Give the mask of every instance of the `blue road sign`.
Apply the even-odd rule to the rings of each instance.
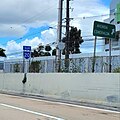
[[[31,46],[23,46],[23,50],[30,51],[31,51]]]
[[[31,56],[31,52],[29,51],[23,51],[23,55],[25,59],[29,59]]]

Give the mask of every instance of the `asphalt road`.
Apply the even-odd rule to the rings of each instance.
[[[42,100],[37,99],[27,98],[16,96],[1,94],[0,95],[0,120],[120,120],[120,112],[116,112],[108,110],[99,109],[88,107],[73,105],[57,102],[53,102]]]

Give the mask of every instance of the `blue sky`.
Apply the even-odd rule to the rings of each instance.
[[[1,2],[0,7],[0,14],[2,19],[0,19],[0,26],[1,24],[0,33],[0,47],[4,47],[8,53],[15,51],[19,51],[22,45],[26,44],[26,43],[34,47],[36,45],[40,42],[44,43],[45,44],[49,42],[50,43],[54,41],[56,41],[57,32],[58,31],[49,29],[49,26],[55,26],[56,28],[57,23],[57,19],[58,1],[56,0],[48,0],[42,1],[42,4],[36,0],[29,0],[29,6],[29,8],[27,2],[28,0],[25,1],[17,0],[10,0],[14,2],[14,4],[18,5],[18,1],[19,1],[19,4],[18,9],[14,10],[14,6],[9,0],[5,0]],[[88,16],[93,16],[105,14],[108,14],[109,10],[109,5],[111,0],[100,0],[102,1],[97,0],[93,0],[94,2],[87,0],[82,1],[78,0],[74,0],[70,6],[74,8],[73,13],[71,11],[71,16],[75,19],[70,23],[74,26],[80,27],[81,30],[82,28],[83,35],[85,35],[91,34],[93,21],[95,20],[90,18],[88,19],[82,19],[80,18]],[[97,18],[97,20],[103,20],[103,18],[99,17],[101,18]],[[4,14],[10,14],[9,16],[5,16]],[[79,7],[82,3],[83,5],[84,6]],[[81,19],[76,19],[76,17],[78,17]],[[92,26],[91,27],[87,28],[88,26]],[[87,22],[89,24],[84,24]],[[65,15],[64,11],[63,14]],[[6,7],[3,6],[5,5]],[[48,8],[45,7],[47,6]],[[88,30],[87,34],[86,33]]]
[[[49,26],[45,25],[47,26],[43,25],[45,26],[36,27],[38,28],[32,28],[34,27],[29,28],[26,34],[20,37],[14,36],[15,35],[5,37],[1,37],[0,39],[0,43],[3,45],[6,45],[8,41],[13,40],[14,40],[18,43],[26,39],[33,39],[35,37],[41,38],[41,32],[49,29]]]
[[[111,0],[102,0],[103,4],[109,7]]]

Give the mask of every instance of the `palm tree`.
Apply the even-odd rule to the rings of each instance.
[[[52,49],[50,45],[48,43],[45,47],[45,51],[48,51],[46,52],[45,52],[45,56],[51,56],[50,52]]]
[[[6,57],[6,54],[4,52],[5,50],[1,48],[0,49],[0,57]]]
[[[31,57],[34,58],[32,57],[37,57],[44,56],[44,51],[43,53],[44,47],[41,43],[38,47],[31,52]]]

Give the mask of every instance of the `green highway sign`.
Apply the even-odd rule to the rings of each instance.
[[[116,17],[117,23],[120,23],[120,3],[117,4],[117,8]]]
[[[96,21],[94,22],[93,35],[96,36],[110,38],[115,38],[115,31],[116,33],[115,25],[110,24]]]

